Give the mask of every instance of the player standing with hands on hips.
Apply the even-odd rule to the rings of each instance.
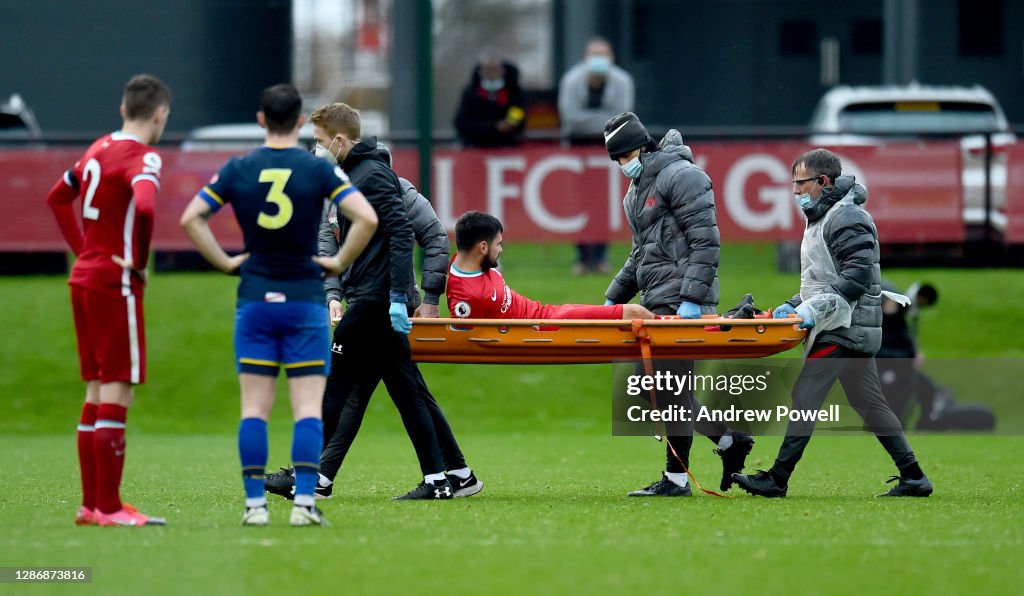
[[[366,246],[377,228],[377,217],[369,203],[338,166],[330,164],[297,147],[299,129],[306,120],[301,113],[302,98],[292,85],[278,84],[262,91],[257,121],[266,130],[265,145],[241,157],[231,159],[195,197],[182,215],[181,224],[201,254],[216,268],[228,274],[240,273],[235,332],[236,367],[241,385],[241,423],[239,429],[239,449],[247,504],[242,525],[263,526],[269,522],[263,478],[268,456],[267,420],[273,404],[275,380],[282,365],[287,373],[294,420],[292,458],[296,473],[294,505],[289,519],[292,526],[323,525],[327,523],[314,503],[323,432],[320,407],[329,367],[330,334],[328,312],[324,305],[321,266],[336,275],[349,267]],[[351,222],[349,234],[336,256],[317,257],[317,232],[326,198]],[[213,235],[207,220],[229,202],[243,232],[246,253],[228,257]]]
[[[76,257],[69,281],[82,378],[87,382],[85,399],[78,427],[77,439],[83,498],[74,523],[81,525],[124,526],[163,525],[165,520],[143,514],[120,499],[120,487],[126,449],[125,432],[127,411],[133,399],[133,386],[145,382],[146,356],[143,317],[143,294],[162,160],[149,146],[159,140],[169,119],[171,92],[160,79],[146,74],[134,76],[125,86],[120,110],[124,122],[120,130],[97,139],[74,166],[52,188],[47,198],[64,238]],[[82,195],[81,228],[77,222],[72,203]]]
[[[692,151],[683,143],[679,131],[670,130],[659,144],[654,143],[645,127],[633,112],[625,112],[609,119],[604,126],[605,147],[611,159],[617,162],[631,182],[623,201],[623,208],[632,233],[632,249],[625,263],[606,291],[606,304],[626,304],[640,291],[642,305],[657,315],[677,315],[686,319],[698,319],[703,314],[714,314],[720,297],[717,276],[720,254],[720,241],[711,180],[703,170],[693,163]],[[631,492],[629,496],[689,496],[691,492],[687,476],[694,423],[684,422],[673,426],[668,435],[666,468],[661,479],[642,489]],[[701,421],[695,424],[697,430],[717,444],[716,453],[723,459],[723,474],[720,487],[723,492],[732,486],[732,474],[742,471],[745,459],[754,442],[749,434],[733,431],[720,422]],[[657,371],[682,376],[689,375],[693,369],[693,360],[654,361]],[[690,390],[683,405],[697,412],[701,406]],[[669,405],[677,398],[672,392],[658,392],[659,404]]]
[[[929,496],[934,488],[920,467],[900,423],[887,404],[880,387],[875,359],[882,342],[882,295],[908,306],[907,296],[882,291],[877,230],[869,213],[862,207],[867,199],[866,189],[851,176],[843,176],[840,158],[826,149],[816,149],[797,157],[792,166],[794,196],[807,221],[801,248],[801,291],[773,312],[774,318],[785,318],[794,313],[803,319],[799,327],[811,330],[806,340],[806,360],[792,390],[792,411],[819,410],[837,379],[841,383],[849,401],[894,461],[900,474],[890,479],[899,483],[880,497]],[[785,497],[789,480],[814,431],[814,420],[791,420],[772,469],[752,475],[735,474],[734,479],[748,493],[766,497]]]

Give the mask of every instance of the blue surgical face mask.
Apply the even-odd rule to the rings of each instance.
[[[588,57],[587,62],[588,70],[593,73],[600,74],[606,74],[610,69],[611,61],[607,56],[596,55]]]
[[[481,87],[486,91],[493,93],[501,90],[505,85],[505,81],[502,77],[497,79],[481,79]]]
[[[802,194],[795,197],[796,202],[801,210],[805,210],[811,206],[815,202],[810,193],[811,192],[807,192]],[[817,187],[817,182],[813,185],[811,189],[812,191],[816,185]]]
[[[636,179],[640,177],[643,169],[639,154],[635,158],[625,164],[620,166],[625,176],[626,176],[632,179]]]

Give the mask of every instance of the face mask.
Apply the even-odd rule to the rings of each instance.
[[[588,69],[591,73],[604,74],[608,72],[610,68],[611,62],[609,58],[605,56],[590,56],[587,60]]]
[[[503,78],[496,79],[481,79],[481,87],[486,91],[493,93],[501,90],[505,86],[505,82]]]
[[[643,168],[639,154],[634,159],[620,166],[625,176],[634,179],[640,178]]]
[[[811,196],[810,192],[807,192],[795,197],[796,202],[801,210],[805,210],[815,201]],[[813,187],[812,185],[812,189],[818,185],[816,181]]]
[[[338,154],[332,152],[331,150],[337,139],[333,139],[329,147],[325,148],[317,142],[314,148],[314,155],[319,158],[324,159],[332,163],[338,163]],[[338,153],[340,154],[340,148]]]

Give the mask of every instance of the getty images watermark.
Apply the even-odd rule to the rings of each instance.
[[[722,422],[726,423],[747,422],[813,421],[818,422],[840,422],[840,411],[838,405],[831,405],[819,410],[799,410],[783,405],[765,408],[746,408],[731,404],[724,408],[709,407],[700,403],[686,404],[671,403],[657,408],[648,403],[644,405],[634,404],[627,406],[626,417],[629,422]],[[659,370],[649,374],[629,374],[626,380],[626,394],[631,397],[649,395],[653,391],[661,395],[669,394],[674,401],[687,392],[724,392],[731,396],[767,391],[772,370],[766,370],[761,374],[699,374],[692,371],[683,371],[682,376],[670,371]]]
[[[802,358],[689,361],[656,359],[646,366],[640,361],[618,362],[613,367],[613,435],[683,434],[712,432],[721,425],[757,435],[826,433],[839,434],[894,434],[914,430],[1024,434],[1024,405],[1016,395],[1019,387],[1011,372],[1020,369],[1020,361],[969,360],[965,359],[933,361],[926,367],[907,359],[831,359],[824,373],[809,384],[806,378],[801,385],[802,402],[794,404],[793,387],[805,364]],[[874,366],[883,398],[900,424],[872,422],[872,429],[857,412],[865,409],[856,397],[852,406],[844,390],[858,391],[858,387],[843,387],[860,376],[850,372]],[[820,388],[808,390],[814,382]]]

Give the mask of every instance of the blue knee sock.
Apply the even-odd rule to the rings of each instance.
[[[301,494],[312,498],[318,479],[318,472],[323,440],[323,424],[321,419],[311,417],[296,421],[294,425],[292,451],[292,461],[295,468],[295,495],[297,504],[306,499],[297,499]]]
[[[238,444],[247,501],[258,500],[265,500],[264,472],[268,458],[268,443],[267,422],[258,418],[246,418],[241,420],[238,436]]]

